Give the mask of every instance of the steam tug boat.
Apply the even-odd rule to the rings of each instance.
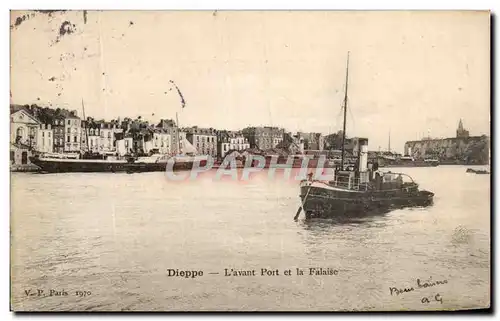
[[[360,146],[358,165],[345,168],[337,168],[334,173],[334,179],[330,181],[309,180],[303,180],[300,185],[300,195],[302,206],[307,218],[347,217],[368,215],[372,213],[385,212],[395,208],[414,207],[425,207],[433,204],[433,193],[425,190],[419,190],[419,185],[407,174],[378,171],[377,164],[367,164],[367,139],[359,139],[363,142]]]
[[[382,172],[378,170],[378,163],[368,164],[368,139],[359,137],[357,147],[357,163],[353,165],[346,165],[345,160],[345,147],[348,77],[349,55],[347,59],[346,88],[343,107],[344,115],[341,165],[335,169],[333,179],[328,181],[313,180],[311,173],[308,179],[300,182],[300,196],[306,219],[318,217],[325,218],[340,218],[356,216],[365,216],[375,212],[386,212],[394,208],[411,207],[425,207],[433,204],[434,193],[424,190],[419,190],[418,184],[408,175],[401,173]],[[296,217],[300,214],[300,207]]]

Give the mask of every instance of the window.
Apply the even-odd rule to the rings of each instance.
[[[25,150],[23,153],[22,151],[22,164],[27,164],[28,160],[28,154]]]
[[[74,136],[74,143],[78,142],[77,141],[77,136]]]
[[[67,133],[70,134],[71,130],[70,128],[67,128]]]
[[[43,130],[42,133],[42,138],[46,137],[45,136]]]
[[[16,132],[17,137],[22,138],[24,133],[24,132],[23,128],[19,127]]]
[[[69,127],[71,124],[71,120],[68,120],[67,123]]]
[[[50,139],[51,135],[51,132],[48,132],[48,136]]]
[[[111,138],[111,132],[108,132],[108,138]]]
[[[70,143],[70,136],[67,136],[67,142]]]

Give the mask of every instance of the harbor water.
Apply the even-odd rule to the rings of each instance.
[[[424,188],[435,193],[433,207],[396,210],[385,214],[340,223],[329,220],[304,220],[303,212],[296,223],[293,218],[300,204],[298,182],[280,178],[270,179],[265,171],[246,181],[213,181],[213,175],[206,175],[194,181],[177,182],[167,179],[164,173],[79,173],[57,174],[11,173],[11,307],[17,311],[115,310],[134,311],[251,311],[434,310],[489,307],[490,301],[490,175],[467,174],[464,166],[439,166],[424,168],[405,168],[400,171],[411,175]],[[204,273],[194,278],[177,276],[179,271],[195,271]],[[231,271],[255,271],[255,275],[232,275]]]

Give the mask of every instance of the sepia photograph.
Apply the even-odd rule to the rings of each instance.
[[[248,10],[10,10],[10,310],[14,312],[108,311],[143,312],[253,312],[318,312],[483,311],[491,308],[491,77],[491,11],[420,11]]]

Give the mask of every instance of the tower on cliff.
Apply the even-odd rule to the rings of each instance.
[[[462,119],[460,119],[456,133],[456,137],[459,138],[467,138],[469,137],[469,133],[468,131],[464,129]]]

